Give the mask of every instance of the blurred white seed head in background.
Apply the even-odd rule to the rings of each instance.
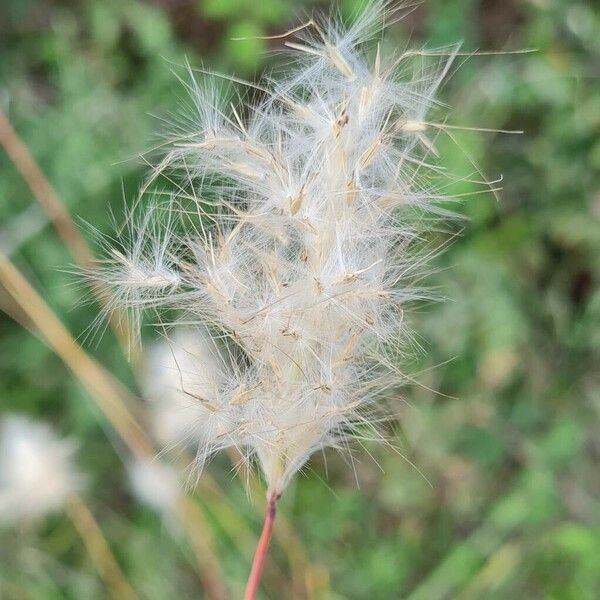
[[[204,404],[197,399],[201,398],[206,402],[215,401],[224,384],[226,372],[222,363],[222,356],[215,342],[205,328],[189,326],[176,328],[170,331],[168,336],[150,346],[145,355],[145,362],[141,380],[145,397],[149,402],[151,421],[155,437],[167,448],[182,446],[197,448],[200,443],[204,441],[203,429],[207,424],[207,413]]]
[[[158,460],[148,460],[146,461],[136,461],[130,464],[128,470],[132,489],[138,500],[167,518],[173,517],[176,511],[181,489],[178,472],[174,467]]]
[[[271,492],[279,494],[312,453],[328,446],[345,449],[348,437],[381,438],[377,425],[389,412],[385,402],[395,398],[403,378],[397,366],[411,339],[404,320],[405,303],[428,296],[415,282],[423,276],[422,233],[436,226],[445,174],[434,163],[436,126],[424,119],[436,104],[435,95],[457,48],[383,56],[377,43],[371,50],[364,43],[381,34],[387,3],[375,2],[348,28],[335,21],[310,22],[284,44],[295,54],[287,65],[254,89],[256,100],[237,109],[223,99],[211,77],[189,83],[193,111],[180,120],[166,155],[154,170],[148,184],[162,176],[177,187],[166,203],[154,202],[141,218],[134,216],[143,204],[140,198],[127,221],[131,236],[92,277],[113,289],[113,300],[138,314],[142,308],[179,310],[179,329],[151,353],[147,392],[153,399],[159,436],[170,445],[188,439],[198,445],[198,466],[217,450],[235,446],[248,460],[257,459]],[[183,320],[206,327],[199,333],[193,325],[182,334]]]
[[[59,439],[48,425],[30,420],[23,416],[9,415],[0,420],[0,521],[9,522],[16,522],[36,519],[61,508],[70,494],[76,492],[81,485],[82,479],[74,465],[74,454],[77,446],[70,440]]]

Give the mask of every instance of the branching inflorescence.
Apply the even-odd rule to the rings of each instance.
[[[198,465],[217,450],[234,447],[258,462],[267,482],[269,498],[277,497],[313,452],[329,446],[341,447],[356,428],[373,428],[386,411],[380,408],[396,390],[402,378],[397,366],[399,351],[408,339],[403,318],[404,304],[424,295],[414,282],[422,273],[423,258],[413,251],[438,208],[440,170],[430,163],[436,151],[430,132],[440,130],[425,118],[435,103],[434,96],[455,54],[455,48],[426,53],[407,51],[385,59],[379,45],[368,49],[365,43],[381,32],[386,3],[373,4],[348,28],[335,21],[310,20],[283,43],[295,54],[278,76],[266,77],[262,84],[249,87],[257,99],[240,109],[228,104],[212,77],[189,84],[195,114],[181,121],[165,156],[153,170],[151,181],[164,177],[176,186],[168,201],[154,201],[141,218],[130,217],[131,246],[112,251],[112,258],[91,276],[112,288],[115,298],[133,310],[167,308],[182,311],[189,328],[200,325],[195,348],[177,347],[177,335],[173,339],[172,364],[183,400],[194,407],[187,434],[199,443]]]

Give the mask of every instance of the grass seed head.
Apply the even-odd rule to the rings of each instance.
[[[134,230],[129,253],[112,252],[109,268],[97,272],[97,278],[115,289],[114,298],[133,308],[177,308],[189,323],[202,323],[202,333],[176,334],[161,351],[162,381],[171,391],[163,395],[186,407],[187,417],[164,428],[197,444],[199,467],[214,452],[229,447],[238,448],[246,462],[256,458],[272,493],[280,493],[313,453],[327,446],[344,448],[350,435],[381,439],[377,425],[386,416],[385,401],[396,394],[402,377],[396,365],[410,338],[403,317],[406,303],[424,296],[413,281],[423,275],[424,258],[414,252],[442,197],[436,187],[442,172],[434,165],[435,147],[425,123],[427,112],[436,105],[435,94],[456,50],[438,51],[432,60],[412,51],[386,58],[378,46],[370,52],[365,43],[382,29],[386,3],[375,2],[348,28],[335,20],[309,23],[285,44],[294,55],[286,66],[257,86],[256,100],[238,109],[223,104],[209,76],[188,85],[194,110],[181,121],[163,159],[152,172],[151,182],[165,176],[178,190],[165,206],[146,215]],[[152,219],[166,210],[166,227],[155,226]]]

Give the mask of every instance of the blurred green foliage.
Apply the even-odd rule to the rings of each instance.
[[[599,468],[600,348],[600,9],[583,0],[427,0],[388,33],[388,48],[406,42],[435,47],[462,39],[465,51],[535,48],[535,53],[461,58],[442,92],[453,125],[524,130],[524,135],[482,134],[455,130],[437,140],[447,171],[473,179],[503,176],[500,193],[468,196],[454,208],[465,217],[460,235],[432,231],[432,243],[449,243],[449,249],[434,261],[428,283],[450,300],[416,309],[411,322],[424,349],[405,366],[417,383],[406,391],[395,432],[403,457],[385,448],[371,448],[378,465],[357,448],[353,469],[340,457],[328,454],[327,483],[323,458],[315,456],[308,474],[294,485],[281,504],[314,565],[315,597],[325,599],[515,599],[594,600],[600,589],[600,487]],[[150,115],[172,112],[185,94],[174,75],[185,62],[253,78],[272,62],[268,52],[280,43],[255,37],[283,32],[318,4],[276,0],[125,0],[3,0],[0,7],[0,103],[74,216],[109,230],[109,207],[118,213],[124,198],[134,196],[146,168],[137,155],[155,143],[162,124]],[[188,551],[163,528],[160,519],[132,499],[120,459],[123,450],[87,396],[58,358],[37,338],[4,315],[0,320],[0,400],[2,411],[18,411],[49,420],[80,443],[79,459],[90,480],[86,495],[134,586],[144,598],[198,598],[199,594]],[[0,593],[3,598],[101,598],[104,592],[68,521],[59,515],[28,531],[0,530]],[[95,313],[64,270],[73,260],[49,225],[13,249],[13,259],[75,334],[84,332]],[[35,201],[6,155],[0,151],[0,233],[4,235]],[[250,558],[222,531],[210,502],[197,498],[213,522],[224,573],[239,596]],[[219,459],[209,468],[247,521],[259,529],[240,480],[231,477],[226,459]],[[88,349],[131,387],[134,379],[109,332]],[[291,587],[270,583],[266,598],[292,598]],[[482,188],[463,180],[452,185],[448,192],[464,196]],[[275,547],[271,559],[288,572],[281,550]],[[344,2],[341,14],[350,14],[361,2]]]

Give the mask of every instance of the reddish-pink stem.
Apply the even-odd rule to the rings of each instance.
[[[255,600],[260,584],[262,574],[272,535],[274,522],[276,514],[276,506],[279,495],[273,492],[269,497],[262,532],[256,549],[250,574],[248,579],[244,596],[244,600]]]

